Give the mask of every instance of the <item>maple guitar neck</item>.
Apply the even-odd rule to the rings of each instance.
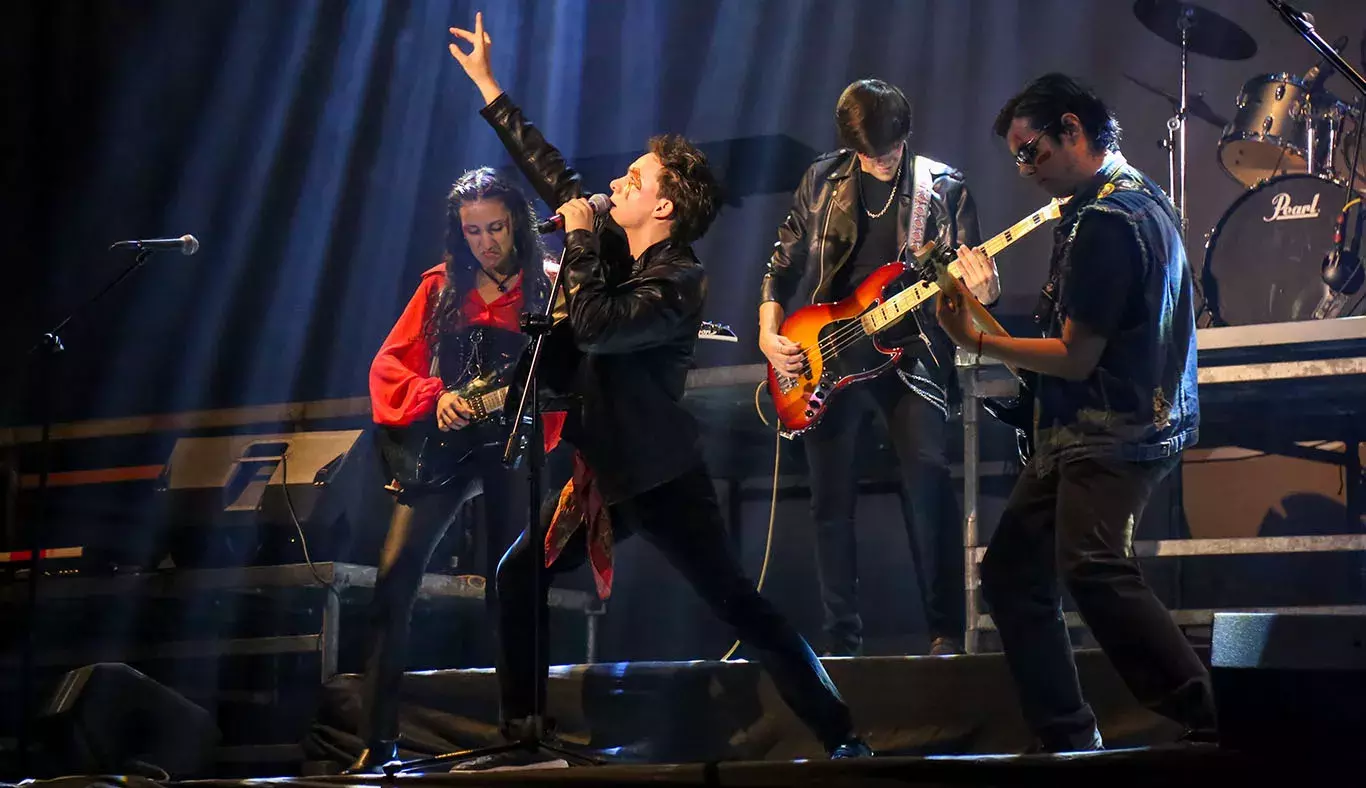
[[[860,321],[865,332],[870,335],[887,329],[904,317],[914,308],[939,292],[940,288],[937,282],[920,281],[893,296],[861,316]],[[1059,218],[1061,206],[1066,201],[1054,200],[976,248],[991,258],[1048,221]],[[935,241],[916,254],[918,262],[935,253]],[[960,267],[956,260],[948,265],[948,273],[956,277],[963,275]]]

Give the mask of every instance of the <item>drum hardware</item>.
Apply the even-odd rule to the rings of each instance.
[[[1338,198],[1344,183],[1321,174],[1295,173],[1271,177],[1243,193],[1227,209],[1207,237],[1201,280],[1205,304],[1213,325],[1245,325],[1315,319],[1332,308],[1339,314],[1352,314],[1359,305],[1339,298],[1335,307],[1324,301],[1334,296],[1323,276],[1324,261],[1333,251]]]
[[[1151,31],[1180,48],[1180,73],[1177,111],[1167,122],[1167,138],[1163,146],[1168,151],[1169,193],[1181,219],[1183,236],[1187,227],[1186,198],[1186,159],[1187,155],[1186,118],[1191,112],[1188,91],[1188,59],[1190,52],[1219,59],[1240,60],[1249,58],[1257,52],[1256,43],[1248,33],[1230,20],[1195,4],[1173,0],[1135,0],[1133,12],[1140,22]]]
[[[1228,120],[1218,113],[1204,98],[1205,93],[1201,91],[1190,98],[1188,106],[1188,114],[1192,117],[1206,121],[1216,128],[1221,129],[1228,124]],[[1171,105],[1174,111],[1179,111],[1180,103],[1180,98],[1125,72],[1124,76],[1136,85],[1165,100]],[[1165,148],[1165,140],[1160,144]]]
[[[1316,283],[1323,291],[1311,315],[1318,320],[1342,315],[1347,301],[1361,289],[1363,277],[1359,252],[1363,226],[1362,201],[1357,179],[1366,174],[1361,168],[1362,127],[1366,112],[1366,78],[1341,56],[1341,51],[1347,43],[1347,36],[1341,37],[1330,46],[1317,31],[1313,17],[1280,0],[1267,0],[1283,19],[1323,57],[1306,75],[1304,83],[1310,98],[1317,98],[1320,111],[1314,114],[1310,103],[1306,115],[1306,167],[1309,174],[1320,161],[1325,170],[1346,193],[1342,210],[1335,214],[1331,248],[1321,259]],[[1353,107],[1320,88],[1335,70],[1357,90],[1359,98]],[[1349,249],[1346,245],[1346,227],[1350,210],[1356,206],[1355,235]],[[1317,134],[1321,132],[1327,136],[1322,160],[1315,159],[1321,150]],[[1350,315],[1362,302],[1362,297],[1356,297],[1354,306],[1345,310]],[[1361,45],[1363,66],[1366,66],[1366,39]]]
[[[1335,175],[1334,152],[1340,140],[1339,128],[1346,111],[1345,105],[1327,91],[1312,91],[1310,82],[1313,78],[1311,69],[1308,79],[1287,73],[1257,75],[1245,82],[1235,103],[1236,115],[1224,128],[1218,147],[1219,166],[1234,180],[1249,188],[1278,175],[1298,173]]]

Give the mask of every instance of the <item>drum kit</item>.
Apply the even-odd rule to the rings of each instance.
[[[1350,316],[1366,299],[1356,252],[1361,240],[1361,196],[1366,193],[1366,157],[1361,138],[1366,116],[1366,87],[1357,87],[1360,76],[1337,53],[1348,43],[1345,36],[1329,46],[1313,29],[1313,19],[1276,0],[1270,3],[1324,58],[1301,77],[1290,73],[1260,74],[1245,81],[1226,119],[1199,94],[1189,97],[1187,82],[1188,54],[1235,61],[1252,58],[1258,49],[1253,37],[1233,21],[1192,3],[1172,0],[1136,0],[1133,12],[1145,28],[1181,48],[1181,78],[1176,96],[1126,74],[1133,83],[1170,101],[1176,113],[1167,123],[1167,137],[1162,144],[1169,157],[1169,193],[1185,227],[1186,219],[1186,119],[1196,118],[1221,128],[1217,160],[1223,172],[1246,188],[1207,235],[1202,280],[1204,294],[1202,325],[1241,325]],[[1324,88],[1324,82],[1336,69],[1358,93],[1356,101],[1347,101]],[[1352,234],[1346,220],[1355,205],[1357,220],[1349,257],[1344,256],[1344,243]],[[1366,44],[1363,40],[1362,61],[1366,66]],[[1345,272],[1339,262],[1352,264]]]

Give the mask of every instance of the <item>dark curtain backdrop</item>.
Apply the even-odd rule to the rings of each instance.
[[[365,394],[368,362],[425,270],[440,260],[446,189],[467,168],[510,163],[477,111],[482,100],[446,50],[449,25],[471,26],[476,3],[450,0],[26,0],[0,9],[7,41],[0,49],[3,276],[0,286],[0,423],[33,424],[37,414],[27,345],[117,272],[128,258],[105,250],[113,240],[195,234],[203,245],[195,257],[162,254],[69,329],[51,404],[58,422]],[[914,148],[966,171],[988,235],[1036,209],[1045,197],[1022,180],[990,126],[1000,105],[1030,78],[1056,69],[1089,79],[1120,115],[1128,157],[1164,184],[1167,160],[1157,145],[1172,108],[1126,79],[1126,73],[1176,92],[1180,52],[1135,21],[1130,0],[501,0],[485,7],[500,81],[600,191],[624,169],[654,132],[679,131],[702,143],[724,173],[731,199],[698,251],[712,276],[708,317],[734,325],[740,344],[699,343],[702,365],[755,363],[755,306],[762,269],[798,178],[813,156],[834,147],[833,106],[842,88],[856,77],[877,76],[902,85],[915,104]],[[657,583],[665,562],[635,540],[620,551],[618,587],[601,639],[605,659],[715,657],[728,645],[727,635],[682,583]],[[904,653],[904,634],[919,627],[914,580],[894,498],[881,494],[859,503],[866,624],[879,653]],[[1250,31],[1260,47],[1254,59],[1235,63],[1191,56],[1190,85],[1227,117],[1245,80],[1272,72],[1304,73],[1318,58],[1261,0],[1201,0]],[[820,632],[813,549],[804,498],[783,502],[768,590],[807,635]],[[1216,165],[1219,129],[1198,119],[1190,121],[1190,251],[1199,265],[1205,233],[1243,190]],[[1007,323],[1025,327],[1046,267],[1049,233],[1040,232],[1000,256]],[[100,533],[137,534],[125,521],[146,502],[140,485],[103,485],[108,491],[74,487],[57,505],[67,520],[118,523]],[[132,455],[94,440],[58,447],[57,470],[164,461],[169,438],[160,435]],[[1361,0],[1302,0],[1327,38],[1350,33],[1353,61],[1366,19]],[[745,528],[743,561],[756,575],[762,556],[762,529]],[[767,500],[743,503],[742,522],[766,523]],[[53,530],[50,544],[85,544],[84,538]]]
[[[160,255],[72,328],[53,405],[60,420],[361,394],[370,357],[423,271],[441,255],[444,191],[466,168],[509,162],[476,111],[482,102],[446,49],[448,25],[470,25],[478,3],[458,1],[174,0],[28,0],[5,8],[3,148],[5,193],[4,380],[12,398],[28,376],[23,351],[32,338],[119,269],[126,256],[104,251],[116,239],[195,234],[203,244],[196,256]],[[1138,24],[1127,0],[846,0],[823,2],[764,0],[504,0],[484,4],[501,82],[573,161],[583,162],[592,189],[602,190],[654,132],[678,131],[706,144],[726,170],[731,202],[698,250],[713,277],[708,317],[735,325],[740,345],[703,348],[706,365],[754,362],[754,306],[762,267],[796,180],[811,157],[834,146],[832,107],[842,87],[856,77],[879,76],[903,86],[915,104],[915,148],[966,170],[988,234],[1041,205],[1042,195],[1017,178],[1006,151],[988,129],[1000,104],[1028,78],[1053,69],[1088,79],[1118,111],[1129,157],[1165,184],[1165,157],[1158,145],[1170,107],[1124,78],[1126,72],[1176,92],[1179,51]],[[1262,1],[1206,0],[1253,34],[1260,51],[1246,62],[1191,58],[1190,85],[1227,116],[1243,81],[1260,73],[1305,71],[1318,57]],[[1241,190],[1215,163],[1219,129],[1198,119],[1190,122],[1190,249],[1198,264],[1205,234]],[[1046,265],[1046,232],[1001,256],[1007,314],[1027,314]],[[1356,0],[1302,0],[1326,37],[1350,33],[1352,61],[1366,22],[1366,6]],[[25,408],[8,412],[9,423],[32,422],[32,397]]]

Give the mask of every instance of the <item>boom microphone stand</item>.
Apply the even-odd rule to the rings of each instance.
[[[140,246],[134,260],[117,276],[48,331],[41,335],[27,353],[37,358],[36,389],[40,422],[40,436],[38,444],[38,474],[35,506],[28,530],[29,559],[25,616],[25,633],[21,656],[20,679],[20,730],[17,744],[21,770],[28,775],[33,765],[31,732],[36,721],[36,708],[34,696],[34,657],[37,621],[38,580],[44,548],[43,529],[46,524],[51,452],[52,409],[51,404],[56,357],[66,349],[60,333],[80,315],[140,268],[155,249]]]

